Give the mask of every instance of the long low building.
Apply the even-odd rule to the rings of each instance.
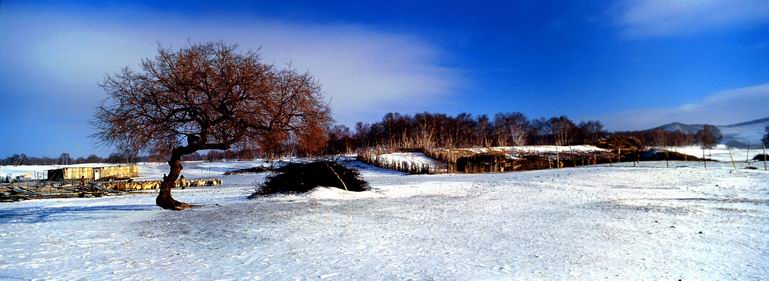
[[[92,165],[85,165],[83,166],[77,165],[61,167],[57,169],[48,170],[48,181],[58,181],[81,180],[81,178],[87,181],[94,181],[102,179],[125,179],[137,177],[139,176],[139,170],[138,165],[132,164],[128,164],[124,165],[104,165],[100,166]]]
[[[104,188],[122,191],[131,191],[150,190],[159,189],[159,188],[163,180],[149,180],[133,181],[127,180],[129,181],[113,181],[101,183]],[[222,179],[209,178],[207,179],[180,179],[176,181],[175,186],[176,188],[215,186],[222,185]]]

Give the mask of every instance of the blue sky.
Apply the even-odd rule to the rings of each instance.
[[[106,74],[117,72],[123,66],[136,67],[140,59],[154,55],[158,44],[178,48],[192,41],[222,40],[240,44],[242,49],[261,48],[265,61],[281,65],[290,64],[313,73],[321,81],[338,122],[375,121],[388,111],[490,114],[502,111],[520,111],[531,117],[567,115],[577,120],[600,119],[612,130],[647,128],[673,121],[724,124],[768,117],[769,99],[769,0],[501,1],[444,1],[436,2],[398,1],[231,1],[55,1],[4,1],[0,2],[0,115],[3,127],[0,143],[0,156],[22,152],[32,155],[58,156],[62,151],[78,155],[109,153],[110,147],[100,147],[88,136],[94,132],[89,123],[95,106],[106,96],[97,85]]]

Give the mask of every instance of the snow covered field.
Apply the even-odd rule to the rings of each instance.
[[[576,145],[566,146],[544,145],[529,145],[525,146],[509,146],[486,148],[476,148],[472,150],[479,152],[486,152],[490,150],[495,151],[499,151],[517,153],[525,153],[529,154],[540,153],[572,152],[603,152],[608,150],[591,145]]]
[[[425,164],[429,165],[433,167],[438,167],[445,166],[444,163],[427,156],[420,152],[397,152],[393,153],[388,153],[384,154],[376,155],[376,160],[383,163],[399,163],[406,162],[412,164],[421,165]]]
[[[729,162],[733,160],[736,162],[746,162],[746,160],[751,160],[757,155],[763,153],[762,149],[730,148],[723,144],[715,146],[711,149],[704,149],[705,158],[718,161]],[[676,152],[694,156],[699,158],[703,158],[703,149],[699,146],[687,146],[683,147],[664,147],[660,148],[663,149]]]
[[[193,188],[175,191],[176,198],[206,206],[182,212],[161,211],[153,205],[153,194],[137,194],[107,198],[42,200],[0,204],[0,279],[132,279],[136,280],[289,279],[372,280],[434,279],[443,280],[514,279],[705,280],[766,279],[769,273],[769,172],[731,169],[722,162],[704,169],[692,162],[670,162],[674,168],[664,168],[665,162],[643,162],[644,167],[605,166],[495,174],[404,175],[354,162],[374,190],[357,194],[324,188],[305,195],[278,196],[253,200],[244,199],[266,174],[224,176],[225,186],[218,188]]]

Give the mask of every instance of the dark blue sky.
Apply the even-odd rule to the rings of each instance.
[[[99,148],[87,136],[94,132],[88,123],[98,102],[105,97],[97,85],[107,73],[114,73],[124,66],[135,67],[141,58],[152,56],[158,44],[179,48],[189,41],[223,40],[240,44],[243,49],[261,47],[266,61],[281,65],[289,63],[316,74],[330,99],[338,123],[378,120],[387,111],[491,114],[502,111],[520,111],[531,117],[566,115],[578,120],[600,119],[611,129],[639,129],[674,121],[725,124],[769,116],[765,111],[769,102],[769,0],[702,0],[698,1],[630,0],[626,1],[442,1],[438,2],[384,1],[373,3],[366,1],[236,1],[225,3],[212,1],[0,1],[0,119],[5,126],[0,141],[0,156],[23,151],[28,154],[54,156],[66,151],[77,155],[109,153],[110,148]]]

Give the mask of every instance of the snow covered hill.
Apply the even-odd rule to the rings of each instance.
[[[656,130],[661,129],[665,131],[674,132],[680,132],[688,134],[694,134],[703,129],[704,124],[686,124],[678,122],[675,122],[667,124],[654,128],[649,130]]]
[[[738,147],[745,147],[749,145],[752,147],[760,147],[762,137],[766,134],[765,128],[769,125],[769,118],[762,119],[736,124],[724,126],[718,126],[723,136],[722,143]]]
[[[275,280],[297,279],[330,280],[599,280],[761,280],[769,274],[769,172],[730,169],[726,163],[711,163],[706,170],[690,162],[674,162],[666,169],[664,163],[642,162],[642,167],[628,167],[629,163],[610,167],[602,166],[497,174],[463,175],[459,174],[407,176],[354,162],[374,190],[358,193],[323,188],[306,195],[285,195],[249,200],[245,198],[266,174],[225,176],[222,188],[192,188],[174,191],[178,199],[206,206],[182,212],[163,211],[154,206],[154,193],[103,198],[39,200],[0,204],[0,279],[108,279],[169,280],[256,279]]]
[[[734,148],[721,144],[709,149],[704,149],[700,146],[667,147],[657,147],[660,149],[690,155],[699,158],[703,158],[703,153],[705,159],[707,159],[725,162],[730,162],[732,161],[745,163],[750,162],[755,163],[754,158],[757,155],[762,153],[762,149],[738,148]]]
[[[734,147],[745,148],[749,146],[753,148],[761,147],[761,139],[766,133],[765,129],[769,124],[769,118],[764,118],[751,121],[728,125],[724,125],[716,126],[721,132],[723,136],[721,143]],[[660,129],[673,132],[676,131],[692,134],[697,132],[703,128],[704,124],[686,124],[675,122],[650,129],[651,130],[655,130]]]

